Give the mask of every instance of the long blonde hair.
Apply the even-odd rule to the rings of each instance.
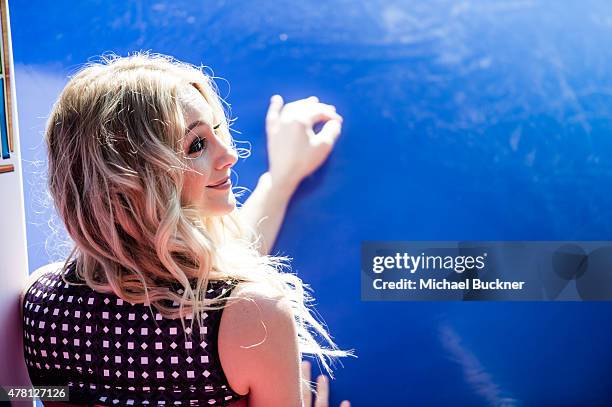
[[[301,353],[315,355],[328,373],[332,375],[328,361],[352,353],[339,350],[323,325],[315,319],[309,303],[313,300],[300,278],[288,271],[287,258],[259,255],[254,233],[241,220],[236,210],[227,215],[203,218],[196,209],[182,203],[181,198],[185,172],[190,170],[181,154],[185,122],[178,94],[180,88],[190,84],[197,89],[212,109],[215,124],[221,123],[217,133],[235,148],[229,127],[230,123],[213,79],[199,68],[164,55],[139,52],[127,57],[105,56],[98,62],[90,62],[70,79],[53,108],[48,121],[45,137],[48,150],[48,187],[59,216],[75,245],[64,266],[76,258],[76,272],[93,290],[114,294],[127,301],[152,305],[167,318],[191,316],[198,322],[203,311],[224,307],[205,295],[210,280],[234,279],[249,282],[264,282],[281,293],[293,308]],[[172,283],[179,283],[183,289],[177,292],[168,289]]]

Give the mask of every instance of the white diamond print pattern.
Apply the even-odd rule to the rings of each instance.
[[[59,270],[41,277],[34,283],[24,298],[24,354],[33,384],[38,386],[51,379],[70,381],[71,397],[82,397],[86,404],[96,402],[108,405],[225,405],[240,398],[229,386],[220,366],[216,343],[209,341],[209,334],[217,332],[221,312],[209,311],[203,314],[203,327],[193,320],[193,327],[184,330],[179,320],[166,319],[143,304],[132,304],[113,295],[95,292],[85,285],[66,284],[62,282],[62,275]],[[218,296],[226,284],[212,282],[210,296]],[[74,269],[70,268],[65,277],[69,281],[75,281]],[[103,379],[103,384],[95,385]]]

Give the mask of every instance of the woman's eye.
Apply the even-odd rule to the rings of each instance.
[[[207,142],[206,138],[196,137],[191,144],[189,148],[188,154],[190,155],[201,151],[205,149],[206,147]]]

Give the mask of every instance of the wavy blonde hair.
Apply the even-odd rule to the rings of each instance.
[[[89,63],[70,79],[53,108],[48,121],[45,137],[48,149],[48,187],[58,213],[75,245],[64,265],[64,271],[72,259],[77,259],[76,272],[93,290],[112,293],[129,302],[153,305],[164,317],[199,320],[203,311],[223,308],[215,299],[204,298],[209,281],[228,279],[249,282],[264,282],[278,290],[291,305],[294,313],[301,353],[316,356],[328,373],[332,375],[328,362],[352,352],[339,350],[323,325],[315,319],[310,304],[313,300],[300,278],[287,271],[287,258],[260,255],[253,231],[242,222],[236,210],[228,215],[204,218],[196,209],[182,203],[182,191],[185,172],[190,170],[182,154],[182,141],[186,126],[179,95],[182,86],[194,86],[210,106],[221,137],[235,148],[229,127],[230,123],[213,79],[199,68],[163,55],[140,52],[127,57],[105,56],[98,62]],[[168,288],[175,282],[183,288],[176,292]]]

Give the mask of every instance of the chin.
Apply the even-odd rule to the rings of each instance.
[[[233,212],[236,208],[236,202],[233,197],[225,202],[221,202],[211,205],[209,204],[207,208],[203,212],[205,216],[209,217],[213,217],[224,216],[229,214]]]

